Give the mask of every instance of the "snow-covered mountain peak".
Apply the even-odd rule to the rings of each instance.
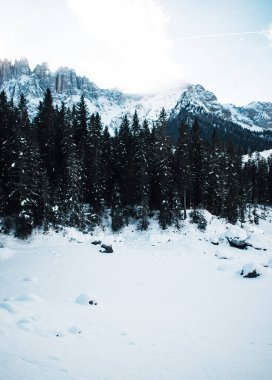
[[[217,99],[215,95],[211,92],[205,89],[202,85],[198,84],[195,85],[191,84],[190,84],[187,89],[187,93],[191,95],[190,96],[203,101],[212,102],[217,101]]]
[[[264,129],[272,128],[272,103],[266,102],[260,102],[256,101],[242,107],[236,106],[232,104],[223,104],[219,103],[216,96],[212,92],[208,91],[201,85],[197,84],[198,85],[189,85],[186,91],[182,95],[176,106],[171,113],[171,117],[178,115],[180,111],[184,109],[193,114],[194,115],[206,113],[212,114],[225,120],[234,122],[245,128],[255,131],[261,131]]]
[[[37,75],[37,77],[42,77],[50,75],[51,73],[49,66],[50,65],[46,62],[44,62],[41,64],[36,65],[35,69],[34,69],[33,73]]]
[[[51,91],[55,104],[59,105],[63,102],[69,107],[78,102],[83,94],[90,112],[99,112],[104,123],[114,127],[123,115],[127,113],[131,116],[136,109],[141,119],[146,118],[151,121],[157,118],[162,107],[168,112],[175,106],[184,88],[179,88],[170,91],[166,91],[152,95],[135,95],[125,94],[118,90],[114,89],[101,89],[87,78],[78,76],[74,69],[64,66],[53,72],[49,69],[49,65],[45,62],[37,65],[33,71],[30,70],[27,60],[23,59],[12,64],[9,60],[0,61],[0,91],[5,91],[9,99],[13,98],[14,104],[18,103],[21,93],[23,93],[27,100],[30,114],[33,118],[37,111],[37,107],[48,87]]]
[[[85,77],[78,76],[74,69],[64,66],[53,72],[49,68],[48,63],[38,64],[32,72],[29,66],[27,59],[23,58],[12,62],[5,59],[0,61],[0,91],[5,91],[9,99],[13,98],[14,104],[18,103],[21,93],[26,97],[31,117],[35,116],[38,104],[42,100],[47,87],[51,90],[55,105],[60,105],[63,101],[69,108],[79,101],[81,95],[83,94],[90,112],[99,112],[104,123],[114,128],[120,122],[120,118],[125,114],[132,115],[137,110],[140,120],[146,119],[150,121],[156,120],[163,106],[170,117],[176,117],[183,109],[195,116],[204,113],[212,114],[227,121],[232,121],[246,128],[259,131],[272,127],[272,103],[266,102],[253,102],[243,107],[238,107],[232,104],[221,105],[213,92],[207,90],[200,84],[188,84],[169,90],[150,95],[126,94],[116,89],[102,89]]]
[[[174,116],[178,114],[181,109],[185,109],[193,114],[204,113],[217,113],[222,111],[222,105],[217,101],[217,97],[211,92],[206,90],[203,86],[199,84],[195,85],[190,84],[182,95],[173,111],[172,115]]]

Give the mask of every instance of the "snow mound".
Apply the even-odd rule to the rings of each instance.
[[[220,237],[216,232],[212,232],[214,233],[211,233],[210,238],[210,242],[214,245],[219,245],[220,241]]]
[[[38,277],[33,277],[29,276],[31,277],[26,277],[22,279],[22,281],[29,282],[37,282],[38,281]]]
[[[169,236],[166,234],[159,234],[153,233],[155,234],[151,235],[149,241],[154,244],[165,243],[169,242]]]
[[[263,236],[263,234],[254,234],[250,236],[247,241],[248,245],[253,247],[253,248],[257,250],[261,250],[266,251],[267,249]]]
[[[69,333],[72,334],[81,334],[81,329],[79,327],[75,326],[71,326],[68,330]]]
[[[231,226],[226,229],[225,237],[226,237],[232,247],[233,246],[242,249],[246,247],[246,244],[247,234],[245,230],[237,226]]]
[[[17,310],[12,303],[8,302],[1,302],[0,305],[0,309],[2,309],[14,314],[18,313],[17,312]]]
[[[242,269],[240,274],[245,278],[253,278],[261,276],[263,273],[263,271],[261,267],[260,266],[253,263],[249,263],[245,265],[244,265]]]
[[[268,262],[268,267],[272,269],[272,257]]]
[[[97,305],[97,303],[94,298],[94,297],[91,296],[83,293],[81,294],[76,298],[75,302],[81,305]]]
[[[225,260],[227,260],[231,258],[226,255],[221,253],[222,252],[217,251],[216,250],[215,255],[218,259]]]
[[[21,295],[15,298],[15,301],[20,302],[31,302],[39,301],[43,300],[39,297],[35,295],[31,294],[24,294],[22,295]]]
[[[1,248],[0,253],[0,261],[3,260],[5,260],[13,256],[13,251],[8,248]]]

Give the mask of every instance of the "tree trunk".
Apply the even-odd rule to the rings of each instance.
[[[184,198],[184,221],[187,217],[186,206],[186,189],[184,189],[183,200]]]

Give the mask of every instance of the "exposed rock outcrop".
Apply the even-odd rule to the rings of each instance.
[[[5,59],[0,61],[0,92],[4,90],[9,99],[13,98],[14,104],[18,103],[21,93],[25,94],[31,118],[35,116],[39,104],[47,88],[51,90],[53,98],[55,104],[60,106],[63,101],[69,108],[79,101],[79,97],[83,94],[90,112],[99,112],[102,116],[102,121],[114,128],[124,114],[132,115],[136,109],[141,120],[145,118],[151,121],[157,118],[163,106],[170,117],[175,118],[181,110],[186,110],[194,116],[200,114],[212,114],[224,120],[231,121],[253,130],[261,130],[267,128],[272,128],[272,103],[264,102],[254,102],[244,107],[237,107],[233,105],[223,105],[219,103],[215,95],[200,85],[185,85],[172,91],[146,96],[125,94],[115,89],[102,89],[98,87],[86,77],[77,76],[75,71],[67,67],[61,67],[55,72],[51,72],[47,63],[38,64],[32,72],[29,66],[27,59],[23,58],[13,63]]]

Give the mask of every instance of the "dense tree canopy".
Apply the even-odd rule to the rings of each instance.
[[[124,116],[116,133],[111,136],[107,127],[103,127],[99,113],[89,115],[83,96],[77,105],[70,110],[63,105],[59,108],[54,107],[50,90],[46,90],[44,100],[40,104],[37,115],[33,121],[29,120],[26,103],[23,95],[18,106],[8,101],[4,93],[0,93],[0,212],[6,223],[7,229],[13,227],[18,237],[27,237],[35,226],[40,226],[44,228],[63,226],[73,226],[84,230],[88,230],[101,223],[105,215],[111,215],[112,230],[118,231],[133,218],[138,221],[138,227],[144,230],[148,228],[149,216],[158,213],[158,219],[162,229],[172,224],[179,226],[179,221],[187,216],[186,210],[190,208],[205,208],[215,215],[224,217],[231,223],[244,219],[247,205],[265,204],[272,204],[272,159],[265,160],[260,157],[242,164],[241,155],[244,151],[246,142],[253,141],[262,144],[255,135],[250,139],[250,134],[246,131],[239,150],[238,143],[233,144],[231,139],[224,145],[221,128],[215,125],[211,130],[211,120],[203,117],[191,121],[182,119],[179,123],[179,132],[174,144],[169,135],[169,122],[163,108],[158,119],[151,127],[146,120],[141,124],[136,111],[131,120],[128,116]],[[205,122],[208,128],[205,133]]]

